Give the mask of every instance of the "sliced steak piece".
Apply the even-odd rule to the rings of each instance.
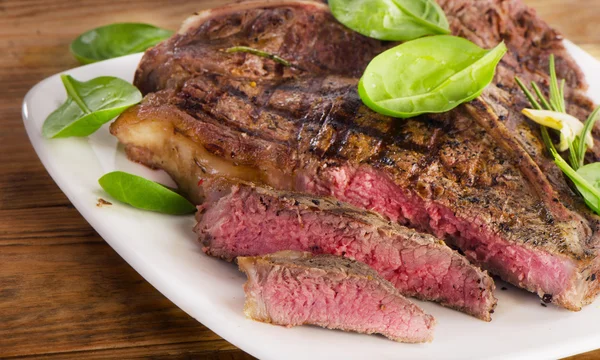
[[[225,186],[221,185],[217,196],[213,195],[199,208],[197,225],[195,229],[208,254],[232,261],[235,257],[263,255],[282,250],[308,251],[317,254],[329,254],[347,257],[366,263],[392,284],[404,295],[437,302],[490,322],[496,300],[493,295],[494,285],[493,279],[436,238],[385,220],[380,216],[334,200],[246,185]]]
[[[307,324],[368,334],[381,334],[395,341],[414,343],[430,342],[433,337],[434,318],[406,299],[387,281],[383,279],[365,264],[340,257],[329,255],[313,255],[307,252],[284,251],[269,255],[257,257],[238,257],[239,268],[249,277],[245,285],[246,299],[244,310],[246,316],[255,320],[289,327]]]
[[[199,180],[216,175],[249,180],[278,188],[331,196],[384,215],[393,220],[433,234],[460,248],[472,261],[512,283],[574,311],[595,299],[600,287],[600,230],[600,221],[570,189],[561,173],[546,155],[537,128],[518,113],[526,101],[512,83],[515,73],[527,80],[546,80],[546,59],[551,52],[558,56],[559,74],[567,79],[572,112],[587,113],[590,102],[579,94],[584,87],[584,80],[554,32],[518,0],[443,1],[454,32],[486,45],[504,38],[512,52],[501,63],[494,83],[480,99],[445,114],[427,115],[405,121],[378,115],[363,105],[356,92],[357,77],[372,56],[389,44],[366,39],[338,24],[322,5],[307,2],[247,3],[197,15],[181,32],[144,55],[136,83],[147,91],[158,91],[147,96],[141,105],[128,110],[110,127],[132,159],[168,171],[194,202],[201,202],[204,195]],[[251,54],[225,54],[219,50],[236,44],[248,45],[282,55],[298,64],[300,68],[287,68]],[[305,38],[308,28],[326,29],[331,37]],[[206,57],[183,56],[201,51]],[[589,152],[590,159],[600,159],[599,153]],[[171,58],[177,65],[163,67]],[[326,66],[330,57],[336,66]]]

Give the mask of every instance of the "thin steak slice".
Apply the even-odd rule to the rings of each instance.
[[[381,334],[395,341],[414,343],[430,342],[433,337],[434,318],[406,299],[387,281],[381,278],[365,264],[340,257],[329,255],[316,255],[306,252],[283,251],[274,254],[257,257],[238,257],[239,268],[249,277],[244,287],[246,294],[245,315],[255,320],[289,327],[307,324],[368,334]]]
[[[321,198],[241,184],[232,186],[222,186],[214,192],[222,192],[203,204],[197,214],[198,224],[195,229],[208,254],[228,260],[241,256],[256,256],[283,250],[308,251],[317,254],[330,254],[351,258],[365,263],[394,285],[403,295],[438,302],[490,322],[496,300],[493,295],[494,285],[493,279],[436,238],[385,220],[380,216],[328,198]]]
[[[188,21],[179,34],[146,53],[136,76],[136,84],[149,94],[140,105],[128,110],[110,127],[113,134],[117,136],[132,159],[168,171],[193,201],[203,201],[202,179],[218,175],[266,184],[276,188],[332,196],[361,208],[372,210],[400,223],[435,235],[462,250],[470,260],[512,283],[573,311],[594,300],[600,289],[600,218],[590,212],[569,187],[563,176],[544,152],[538,128],[518,114],[527,101],[513,84],[513,76],[544,81],[548,54],[557,54],[559,76],[567,79],[567,91],[572,113],[589,113],[590,101],[580,95],[585,83],[556,33],[518,0],[442,1],[455,33],[488,47],[503,39],[511,50],[501,63],[494,82],[480,99],[448,113],[401,120],[380,116],[364,106],[355,91],[358,78],[371,57],[391,45],[362,37],[337,23],[322,4],[298,1],[243,3],[199,14]],[[295,66],[288,68],[267,59],[248,54],[228,54],[222,49],[244,44],[291,59]],[[594,151],[587,152],[590,159],[600,159],[598,140]]]

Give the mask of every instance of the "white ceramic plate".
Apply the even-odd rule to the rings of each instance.
[[[134,268],[148,281],[178,306],[231,343],[260,359],[393,359],[452,359],[509,358],[513,359],[556,358],[600,348],[600,300],[577,314],[551,306],[542,308],[538,297],[510,286],[506,291],[499,290],[505,284],[499,284],[496,293],[500,301],[490,324],[431,303],[420,303],[425,310],[438,319],[434,343],[421,345],[398,344],[379,336],[369,336],[327,330],[308,326],[289,329],[251,321],[245,318],[242,312],[244,297],[242,288],[245,278],[233,265],[203,255],[192,231],[194,216],[176,217],[141,211],[115,202],[109,207],[96,207],[99,196],[111,200],[100,188],[96,180],[104,174],[117,169],[135,173],[156,180],[171,182],[164,173],[129,162],[106,126],[88,138],[45,139],[40,135],[44,119],[65,100],[66,95],[58,74],[39,83],[26,94],[23,106],[24,123],[33,146],[49,173],[79,211],[104,239]],[[131,81],[141,55],[137,54],[77,68],[66,72],[81,81],[104,75],[116,76]],[[590,84],[590,94],[597,103],[600,99],[600,63],[576,46],[568,43],[569,49],[583,69]]]

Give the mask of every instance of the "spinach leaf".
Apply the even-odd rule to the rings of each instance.
[[[419,39],[407,42],[386,51],[374,58],[368,66],[359,82],[358,91],[363,102],[373,110],[385,115],[402,118],[412,117],[425,113],[437,113],[449,111],[462,103],[470,101],[477,97],[492,80],[498,63],[507,51],[503,42],[491,50],[482,49],[466,39],[445,35],[438,35]]]
[[[600,216],[600,163],[594,163],[583,166],[576,171],[564,160],[552,145],[549,150],[556,164],[563,172],[575,185],[589,207]]]
[[[65,87],[68,97],[66,101],[45,120],[42,129],[42,134],[48,138],[79,136],[87,136],[95,132],[105,123],[117,116],[131,106],[141,101],[142,95],[136,87],[121,79],[107,76],[96,78],[86,82],[80,82],[68,75],[61,75],[61,79]]]
[[[117,23],[104,26],[85,32],[75,39],[71,44],[70,49],[75,58],[82,64],[86,64],[139,52],[141,52],[163,40],[171,36],[173,32],[147,24],[137,23]]]
[[[434,0],[329,0],[329,6],[335,18],[347,27],[364,35],[381,40],[406,41],[429,35],[446,34],[450,33],[448,22],[442,9]]]
[[[599,215],[600,215],[600,163],[596,162],[581,167],[577,170],[577,174],[583,178],[588,183],[583,185],[576,182],[574,182],[577,188],[584,198],[587,205]]]
[[[175,215],[189,214],[195,212],[195,206],[182,196],[163,185],[132,174],[119,171],[115,171],[104,175],[99,179],[99,183],[104,190],[110,195],[117,200],[137,208],[157,212]]]

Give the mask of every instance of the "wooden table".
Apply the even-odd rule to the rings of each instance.
[[[21,102],[27,90],[45,77],[78,65],[69,53],[68,46],[74,37],[86,30],[109,23],[129,21],[150,23],[175,30],[184,18],[195,11],[225,3],[219,0],[191,1],[127,0],[40,1],[0,0],[0,358],[45,356],[51,359],[74,358],[174,358],[244,359],[251,358],[181,311],[145,281],[103,241],[78,213],[54,183],[42,166],[28,141],[21,120]],[[562,31],[566,36],[600,58],[600,32],[596,29],[600,14],[600,0],[526,0],[549,22]],[[580,360],[600,358],[600,351],[572,358]]]

